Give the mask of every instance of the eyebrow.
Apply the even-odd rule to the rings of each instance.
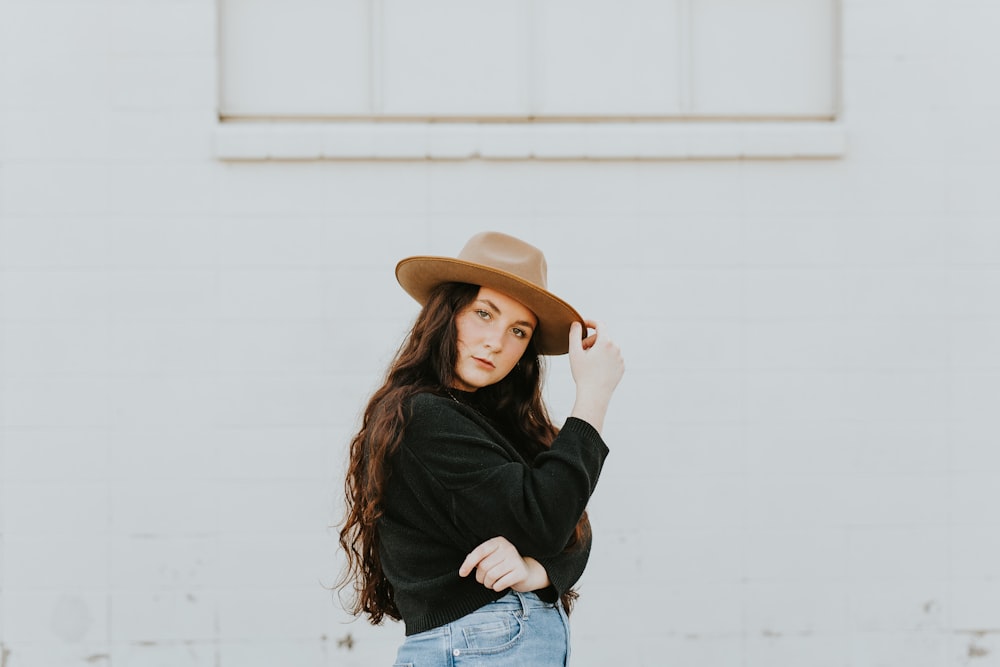
[[[502,311],[496,304],[491,301],[487,299],[478,299],[478,302],[486,304],[500,315],[502,315]],[[525,320],[520,320],[515,322],[515,324],[525,326],[529,328],[535,328],[535,325]]]

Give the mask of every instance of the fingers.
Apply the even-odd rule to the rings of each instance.
[[[569,336],[570,338],[570,352],[588,350],[597,342],[599,334],[603,327],[603,324],[595,320],[585,320],[583,324],[576,322],[571,323]],[[584,335],[583,326],[586,326],[588,330],[593,330],[592,334]]]
[[[459,570],[460,576],[465,577],[474,569],[478,567],[481,561],[491,555],[499,548],[500,543],[494,538],[479,545],[471,552],[467,556],[463,562]]]
[[[527,573],[525,564],[514,546],[502,536],[498,536],[481,544],[468,554],[459,570],[459,576],[466,577],[475,569],[477,582],[488,588],[498,591],[503,590],[523,580]]]
[[[496,591],[500,591],[513,586],[525,580],[527,573],[526,567],[520,567],[516,560],[502,560],[491,565],[480,566],[477,570],[477,581],[486,587]]]
[[[478,582],[487,588],[499,591],[510,586],[504,582],[510,580],[517,581],[516,570],[510,562],[503,562],[487,567],[480,566],[476,569],[476,578]]]
[[[571,355],[583,349],[582,347],[582,343],[584,336],[582,329],[582,326],[579,322],[575,321],[570,325],[569,338],[569,351]]]
[[[483,582],[486,587],[496,591],[500,591],[509,588],[511,588],[521,580],[515,571],[511,570],[494,579],[491,584],[488,580]]]

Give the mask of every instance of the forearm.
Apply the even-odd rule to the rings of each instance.
[[[596,392],[590,393],[578,389],[575,401],[570,415],[588,423],[599,433],[603,430],[604,421],[609,405],[610,397],[606,397]]]

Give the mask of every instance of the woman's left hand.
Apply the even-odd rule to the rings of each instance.
[[[462,577],[468,576],[474,568],[476,572],[476,580],[487,588],[498,591],[510,588],[519,592],[527,592],[542,589],[550,585],[547,573],[542,565],[532,557],[522,557],[512,543],[502,536],[497,536],[481,544],[468,554],[460,568],[459,573]]]

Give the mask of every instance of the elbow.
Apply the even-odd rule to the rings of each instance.
[[[537,558],[545,558],[555,556],[563,552],[573,536],[575,524],[567,526],[556,526],[549,524],[542,524],[528,542],[531,544],[526,544],[522,554],[527,554]]]

